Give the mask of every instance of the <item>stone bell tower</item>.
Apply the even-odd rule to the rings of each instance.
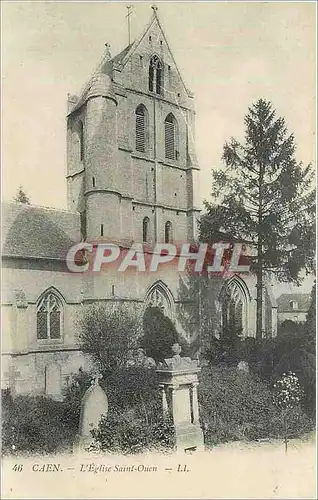
[[[79,211],[82,215],[82,235],[88,239],[95,240],[106,238],[118,241],[154,242],[191,241],[196,237],[196,224],[199,213],[198,164],[195,151],[194,132],[194,95],[186,88],[158,18],[157,9],[153,6],[153,13],[149,23],[139,38],[113,58],[108,45],[100,64],[79,98],[69,96],[69,111],[67,119],[68,167],[67,176],[69,209]]]

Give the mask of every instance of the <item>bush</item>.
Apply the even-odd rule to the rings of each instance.
[[[136,366],[116,371],[105,380],[100,382],[105,388],[108,396],[110,409],[106,417],[102,418],[99,427],[93,433],[98,449],[125,454],[133,454],[155,448],[171,448],[174,443],[174,428],[171,420],[163,417],[162,410],[161,394],[158,385],[157,373],[152,369]]]
[[[78,323],[79,331],[79,337],[83,351],[91,355],[99,370],[103,372],[111,372],[125,366],[128,358],[129,350],[135,347],[140,327],[136,313],[125,306],[119,306],[115,309],[111,309],[109,305],[93,304],[84,310],[83,314],[80,318]]]
[[[158,377],[154,369],[149,368],[145,368],[141,366],[133,366],[128,368],[119,369],[101,380],[100,384],[104,389],[108,396],[110,407],[113,406],[124,409],[138,406],[143,409],[160,404],[160,393],[158,385]]]
[[[173,344],[178,342],[178,334],[172,321],[162,313],[161,309],[154,307],[149,307],[145,312],[143,322],[144,335],[141,339],[141,347],[145,349],[147,356],[152,357],[157,362],[172,356],[171,348]]]
[[[149,413],[150,421],[135,408],[128,409],[112,408],[107,417],[103,417],[97,429],[92,432],[98,449],[109,452],[125,454],[135,454],[143,452],[147,450],[160,449],[160,451],[171,449],[174,445],[174,428],[171,419],[166,419],[157,412],[153,412]]]
[[[78,428],[78,422],[67,416],[67,408],[63,402],[57,402],[43,396],[17,396],[13,401],[9,394],[4,394],[2,400],[2,418],[3,422],[2,433],[2,446],[3,454],[40,453],[40,454],[61,452],[62,451],[70,451]]]
[[[274,406],[270,386],[256,375],[239,372],[234,368],[220,367],[207,367],[202,370],[200,378],[199,393],[200,414],[201,422],[205,437],[206,445],[212,445],[233,440],[252,440],[273,437],[282,437],[282,412]],[[294,417],[290,419],[289,435],[298,436],[312,428],[313,424],[300,408],[290,411]]]

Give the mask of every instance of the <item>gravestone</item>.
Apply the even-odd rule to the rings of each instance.
[[[14,398],[16,395],[16,383],[19,378],[21,374],[20,371],[16,370],[16,366],[10,365],[7,372],[4,373],[4,376],[7,382],[7,388],[9,388],[11,396]]]
[[[58,400],[62,400],[62,386],[61,373],[61,369],[59,365],[55,363],[52,363],[45,367],[45,394],[53,399]]]
[[[75,447],[78,451],[88,449],[93,444],[94,440],[91,431],[96,428],[97,428],[102,416],[106,416],[108,411],[108,399],[106,394],[99,384],[100,375],[96,375],[92,381],[90,386],[86,391],[82,399],[79,427],[79,432],[76,438]]]
[[[173,344],[172,349],[174,354],[172,358],[165,359],[164,362],[158,364],[157,373],[159,377],[160,387],[162,394],[162,404],[164,413],[172,416],[175,429],[176,445],[176,449],[185,451],[203,449],[204,447],[203,433],[199,421],[199,412],[197,391],[199,367],[198,360],[191,360],[190,358],[180,356],[181,348],[179,344]]]

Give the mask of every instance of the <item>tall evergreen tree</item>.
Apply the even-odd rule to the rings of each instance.
[[[205,202],[206,213],[202,216],[200,224],[200,240],[210,242],[215,241],[224,233],[236,240],[244,241],[256,249],[252,267],[257,277],[257,313],[256,336],[262,338],[262,294],[264,274],[268,272],[275,272],[280,281],[300,282],[299,272],[303,269],[310,273],[314,266],[315,232],[315,191],[313,187],[313,173],[311,165],[305,166],[295,160],[295,142],[293,134],[289,135],[283,118],[277,117],[271,103],[263,99],[259,100],[249,108],[245,120],[245,142],[241,143],[233,138],[224,145],[222,160],[225,165],[220,170],[213,172],[213,202]]]
[[[24,191],[22,186],[19,186],[19,188],[17,191],[17,193],[14,199],[14,201],[19,203],[30,204],[30,200],[28,196],[26,195],[25,191]]]

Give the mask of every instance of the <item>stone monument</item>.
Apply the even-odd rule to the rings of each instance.
[[[186,357],[181,357],[181,348],[179,344],[175,344],[171,347],[174,354],[172,358],[165,359],[163,363],[159,363],[156,371],[159,377],[162,398],[163,412],[172,416],[175,428],[176,442],[176,449],[186,451],[204,449],[203,433],[199,421],[199,414],[197,390],[198,382],[198,374],[200,370],[197,360],[192,360]]]
[[[108,411],[108,399],[106,394],[99,384],[100,375],[96,375],[91,382],[91,386],[86,391],[82,400],[80,417],[79,428],[79,432],[76,438],[75,447],[76,451],[86,450],[93,444],[94,440],[91,431],[95,428],[97,428],[102,416],[106,416]]]

